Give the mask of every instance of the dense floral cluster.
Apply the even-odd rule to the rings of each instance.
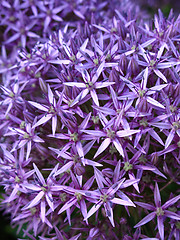
[[[2,48],[0,62],[1,83],[0,108],[0,132],[1,136],[0,149],[0,183],[4,190],[1,206],[5,213],[11,215],[12,226],[24,231],[24,237],[43,240],[84,239],[118,239],[129,240],[150,239],[163,240],[180,239],[180,215],[178,210],[180,197],[178,192],[180,163],[180,37],[180,17],[174,19],[172,11],[166,20],[160,11],[151,22],[146,15],[128,1],[119,2],[115,1],[85,0],[73,1],[53,0],[49,1],[23,0],[8,1],[2,0],[0,4],[1,30],[5,33],[1,36]]]

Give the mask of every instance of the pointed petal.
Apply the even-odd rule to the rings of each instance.
[[[123,200],[119,198],[114,197],[116,198],[111,199],[111,202],[117,204],[127,206],[131,206],[135,207],[135,205],[131,202],[124,200]]]
[[[32,146],[31,141],[28,141],[27,146],[26,160],[28,160],[31,150],[31,144]]]
[[[175,213],[167,210],[165,210],[164,213],[165,216],[172,219],[179,220],[180,222],[180,214]]]
[[[103,70],[105,62],[103,61],[98,68],[95,75],[93,76],[92,81],[94,84],[98,79]]]
[[[141,202],[137,202],[135,201],[134,203],[141,207],[151,211],[154,211],[155,209],[156,208],[152,205],[145,203]]]
[[[152,220],[156,215],[156,214],[157,213],[153,212],[149,214],[145,217],[137,224],[133,227],[136,228],[141,226],[144,225]]]
[[[162,207],[162,209],[167,209],[168,208],[175,203],[180,199],[180,195],[177,196],[167,201]]]
[[[116,132],[116,135],[119,137],[124,137],[131,136],[133,134],[140,132],[140,130],[130,130],[126,129],[128,130],[121,130]]]
[[[124,152],[122,146],[117,138],[116,137],[113,141],[113,143],[116,148],[120,154],[124,157]]]
[[[32,101],[28,101],[29,103],[40,110],[47,112],[48,111],[48,107],[46,107],[38,103]]]
[[[154,106],[164,109],[166,108],[160,103],[154,99],[148,96],[147,96],[146,100],[147,98],[147,102],[148,102]]]
[[[54,176],[56,176],[66,171],[70,168],[71,168],[71,166],[75,163],[72,161],[70,161],[67,163],[56,172]]]
[[[97,106],[99,106],[99,102],[97,94],[95,90],[93,88],[90,92],[92,98],[94,102]]]
[[[159,188],[157,183],[156,181],[154,192],[154,201],[156,206],[159,207],[161,206],[161,198]]]
[[[109,219],[113,227],[115,227],[113,215],[113,210],[111,206],[110,202],[108,202],[105,204],[104,205],[106,213],[106,215]]]
[[[76,144],[76,148],[78,153],[80,157],[80,158],[84,158],[84,153],[81,141],[78,141]]]
[[[44,116],[39,120],[39,121],[35,123],[35,126],[34,124],[32,128],[36,128],[38,126],[43,124],[47,122],[52,118],[52,114],[48,114]]]
[[[163,218],[164,217],[160,216],[158,217],[157,218],[157,224],[160,236],[161,240],[164,240],[164,229]]]
[[[41,172],[39,170],[35,164],[34,162],[33,165],[33,166],[38,177],[42,185],[45,185],[45,181],[43,176]]]
[[[55,133],[57,125],[57,115],[54,115],[52,118],[52,134],[55,135]]]
[[[158,69],[154,69],[155,74],[159,77],[165,82],[167,83],[167,79],[166,78],[162,73],[162,71],[161,73]]]
[[[111,142],[111,139],[110,138],[106,138],[101,144],[98,149],[94,157],[95,158],[99,155],[108,147]]]
[[[39,204],[40,201],[44,195],[44,192],[42,191],[38,193],[38,194],[27,206],[23,207],[23,210],[25,210],[33,207]]]
[[[87,216],[83,219],[86,220],[91,216],[97,211],[98,211],[98,210],[101,206],[102,205],[102,201],[100,201],[100,202],[94,205],[90,210],[87,215]]]
[[[164,146],[164,143],[163,142],[157,133],[152,129],[151,128],[148,132],[150,135],[162,145]]]
[[[170,145],[173,139],[175,134],[175,130],[173,129],[172,129],[169,134],[166,140],[165,145],[165,149]]]
[[[46,199],[46,200],[48,204],[52,211],[54,211],[54,207],[52,194],[50,193],[48,193],[45,195]]]
[[[42,202],[41,200],[41,207],[40,216],[43,223],[45,222],[45,218],[46,206],[44,199]]]
[[[71,207],[72,206],[77,202],[77,199],[78,198],[74,197],[72,198],[67,202],[63,205],[63,207],[59,210],[58,214],[60,214]]]

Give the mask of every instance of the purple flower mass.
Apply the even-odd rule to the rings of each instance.
[[[172,10],[166,19],[160,9],[153,19],[130,1],[70,0],[1,0],[0,5],[1,52],[0,60],[0,181],[3,191],[1,195],[1,208],[5,214],[9,214],[12,228],[16,228],[18,239],[89,240],[94,239],[101,240],[147,240],[151,239],[162,240],[180,240],[180,215],[179,206],[180,194],[179,190],[180,180],[180,38],[180,16],[174,17]]]

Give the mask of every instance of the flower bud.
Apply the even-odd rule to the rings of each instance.
[[[102,170],[103,175],[109,178],[112,178],[113,177],[113,173],[112,169],[108,168],[106,168]]]
[[[137,74],[139,73],[139,67],[137,62],[135,58],[133,57],[132,57],[128,65],[128,70],[130,74],[130,76],[134,77],[138,75]]]
[[[74,169],[75,173],[79,176],[83,175],[85,173],[85,169],[80,163],[76,163],[74,167]]]
[[[148,104],[146,99],[144,98],[142,98],[138,105],[138,108],[140,112],[147,112],[148,110]]]
[[[120,57],[118,66],[120,71],[121,71],[125,74],[128,64],[128,62],[127,58],[125,54],[121,55]]]
[[[118,40],[118,48],[122,53],[122,50],[126,50],[126,46],[122,38],[120,37]]]

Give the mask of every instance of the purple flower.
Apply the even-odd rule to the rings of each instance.
[[[137,224],[133,227],[139,227],[145,224],[150,221],[154,218],[157,217],[157,225],[161,240],[164,240],[164,225],[163,223],[165,218],[169,218],[177,220],[180,220],[180,215],[175,213],[168,210],[165,210],[175,203],[180,199],[180,195],[177,196],[169,200],[161,206],[161,198],[160,193],[157,182],[155,185],[154,194],[154,198],[155,206],[147,203],[139,202],[135,202],[137,205],[148,210],[153,211],[144,218]]]

